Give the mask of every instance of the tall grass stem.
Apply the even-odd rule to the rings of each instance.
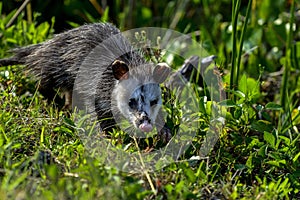
[[[252,0],[249,0],[246,12],[245,20],[243,26],[240,39],[239,45],[239,49],[237,53],[237,59],[236,70],[235,85],[238,86],[239,80],[240,66],[242,53],[243,49],[243,45],[245,34],[247,30],[248,21],[250,16],[252,4]]]
[[[236,37],[237,35],[237,25],[239,9],[241,1],[242,0],[233,0],[232,3],[232,54],[231,65],[230,82],[230,90],[233,90],[236,76],[236,59],[237,41]]]
[[[293,29],[293,25],[295,18],[295,2],[296,1],[292,0],[291,4],[290,15],[289,28],[287,36],[286,47],[286,53],[285,51],[286,57],[284,67],[284,73],[283,75],[281,88],[280,95],[280,102],[283,108],[284,112],[285,112],[289,109],[289,105],[287,103],[287,97],[289,93],[288,90],[288,79],[290,75],[290,64],[292,53],[292,47]]]

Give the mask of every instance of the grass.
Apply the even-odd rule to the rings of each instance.
[[[299,130],[300,118],[299,105],[298,60],[300,56],[300,43],[291,41],[299,39],[297,33],[292,31],[292,24],[297,22],[293,13],[287,21],[290,29],[282,47],[279,42],[275,45],[282,53],[279,58],[285,66],[279,95],[271,93],[274,76],[267,69],[279,70],[272,59],[280,54],[271,50],[266,52],[267,46],[274,47],[273,40],[266,39],[267,44],[262,42],[260,37],[255,36],[260,33],[262,27],[257,22],[249,21],[257,18],[257,14],[250,12],[250,8],[254,9],[253,3],[259,3],[253,0],[248,2],[244,19],[240,0],[235,0],[233,5],[232,16],[232,33],[222,32],[224,41],[218,49],[219,59],[231,55],[231,66],[220,66],[225,73],[223,77],[224,87],[233,98],[229,97],[218,105],[210,106],[201,96],[197,99],[202,111],[199,115],[200,127],[191,145],[179,160],[155,171],[146,170],[139,173],[133,170],[127,173],[105,162],[96,152],[90,151],[82,139],[83,127],[74,119],[78,116],[74,113],[58,109],[54,103],[47,103],[36,89],[34,78],[27,74],[21,72],[23,66],[0,67],[0,199],[208,199],[212,198],[229,199],[298,199],[300,192],[300,137]],[[7,50],[15,46],[21,46],[44,41],[53,34],[53,25],[46,22],[39,25],[27,22],[21,15],[13,26],[6,29],[5,25],[13,14],[12,13],[0,19],[1,41],[0,57],[7,56]],[[206,157],[200,157],[200,148],[208,131],[213,111],[221,105],[225,111],[226,122],[216,144]],[[139,152],[138,145],[124,133],[115,131],[110,141],[121,150]],[[267,21],[265,32],[280,37],[285,37],[279,34],[282,27]],[[176,126],[182,113],[169,107],[169,111],[175,120],[171,124]],[[208,16],[210,11],[208,1],[202,1]],[[291,1],[290,14],[297,6],[296,1]],[[180,23],[182,13],[181,9],[175,23]],[[253,41],[261,48],[252,51]],[[204,45],[214,44],[214,41],[204,41]],[[151,141],[145,141],[145,145],[151,147]],[[229,63],[220,59],[216,63]],[[174,65],[180,66],[180,62],[175,61]],[[271,60],[260,60],[268,56]],[[146,162],[141,157],[138,162]],[[271,85],[263,90],[265,84]],[[91,145],[98,145],[97,140]],[[285,52],[281,51],[286,45]],[[217,30],[211,32],[217,34]]]

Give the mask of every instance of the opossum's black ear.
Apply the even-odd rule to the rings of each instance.
[[[153,72],[153,75],[154,79],[157,83],[161,83],[164,82],[171,72],[171,68],[165,63],[158,63],[155,68]]]
[[[124,62],[119,60],[115,60],[112,65],[112,69],[114,77],[118,80],[123,80],[128,79],[129,75],[128,71],[129,71],[128,65]]]

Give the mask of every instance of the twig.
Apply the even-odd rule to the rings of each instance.
[[[96,0],[90,0],[91,3],[100,15],[103,15],[103,11],[104,12],[102,8]]]
[[[16,12],[13,16],[9,21],[5,27],[6,28],[10,27],[13,23],[15,20],[20,14],[26,6],[30,1],[31,0],[25,0],[23,3]]]
[[[136,138],[137,137],[133,137],[135,144],[138,149],[138,153],[142,166],[142,167],[144,171],[143,171],[147,179],[151,189],[155,196],[157,193],[157,192],[152,181],[150,176],[145,166],[145,163],[144,162],[139,148],[138,145]]]

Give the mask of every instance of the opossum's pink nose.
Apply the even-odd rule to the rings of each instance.
[[[139,129],[144,132],[151,132],[153,128],[153,126],[146,120],[145,119],[143,123],[139,125]]]

